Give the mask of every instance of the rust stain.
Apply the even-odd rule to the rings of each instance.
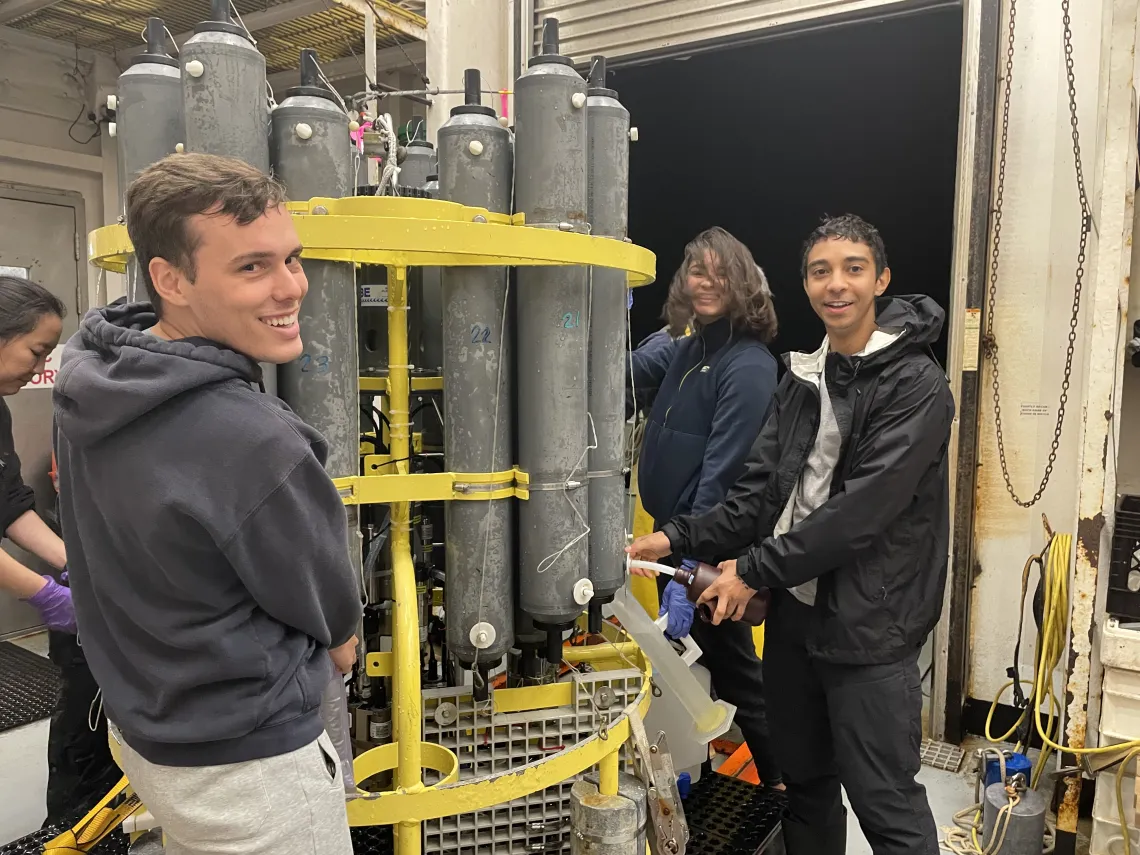
[[[1099,512],[1092,517],[1079,519],[1077,527],[1077,550],[1078,572],[1082,561],[1086,562],[1092,569],[1094,576],[1099,563],[1100,538],[1105,525],[1105,520],[1103,512]]]
[[[1065,689],[1067,721],[1065,742],[1069,747],[1078,749],[1085,746],[1087,737],[1087,707],[1090,688],[1092,637],[1094,627],[1093,596],[1096,588],[1101,535],[1105,526],[1104,514],[1099,512],[1092,516],[1079,519],[1077,527],[1076,550],[1076,562],[1073,571],[1073,592],[1069,657]],[[1079,775],[1066,780],[1065,793],[1057,812],[1057,830],[1076,833],[1082,784]]]

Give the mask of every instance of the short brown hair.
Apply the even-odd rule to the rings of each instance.
[[[189,218],[194,215],[207,214],[233,217],[240,225],[247,225],[287,201],[284,186],[274,178],[238,159],[205,154],[175,154],[166,157],[144,170],[129,186],[126,193],[126,216],[128,232],[147,292],[156,312],[161,316],[161,302],[150,277],[149,264],[153,258],[163,258],[183,272],[192,282],[196,275],[194,256],[198,240],[189,226]]]
[[[705,253],[709,253],[718,261],[718,270],[712,272],[723,278],[728,304],[728,313],[733,329],[750,335],[768,345],[776,336],[778,323],[770,289],[764,273],[756,263],[749,249],[723,228],[715,227],[701,233],[686,246],[684,259],[672,281],[665,306],[664,316],[674,337],[681,335],[696,322],[691,298],[687,292],[687,277],[692,263],[704,263]]]

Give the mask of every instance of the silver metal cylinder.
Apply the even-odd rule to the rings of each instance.
[[[133,58],[130,65],[117,79],[116,138],[118,156],[120,213],[125,213],[126,188],[144,169],[176,151],[176,146],[183,141],[184,129],[180,74],[178,62],[165,53],[165,26],[161,19],[153,18],[147,22],[147,52]],[[132,258],[126,272],[128,299],[132,301],[148,299],[136,261]]]
[[[1009,800],[1003,783],[995,783],[985,789],[983,807],[983,831],[981,840],[983,847],[995,846],[1004,831],[1000,848],[993,850],[1004,855],[1040,855],[1043,848],[1047,804],[1044,798],[1034,790],[1028,789],[1021,793],[1019,802],[1010,812],[1008,819],[999,816]]]
[[[589,565],[596,603],[608,601],[624,582],[624,548],[626,544],[626,491],[623,471],[625,452],[625,408],[627,315],[628,307],[626,274],[620,270],[592,268],[589,343],[589,408],[597,444],[589,456]],[[594,68],[603,70],[592,79],[587,103],[588,127],[588,213],[593,235],[624,241],[628,223],[629,139],[630,115],[612,90],[604,89],[604,58],[595,57]]]
[[[530,476],[530,499],[519,504],[520,548],[519,577],[520,605],[548,635],[548,657],[560,657],[560,640],[555,631],[569,626],[582,612],[589,597],[587,537],[588,519],[587,472],[588,422],[587,416],[588,270],[580,267],[520,267],[517,274],[519,463]],[[515,86],[516,128],[515,209],[525,215],[527,226],[587,230],[586,129],[586,83],[566,58],[550,53],[535,57]]]
[[[459,472],[499,472],[512,467],[512,331],[506,323],[508,271],[503,267],[459,267],[442,269],[444,414],[444,452],[448,470]],[[453,501],[446,504],[446,580],[447,648],[464,666],[495,663],[514,644],[514,562],[512,501],[508,498],[486,501]],[[455,108],[450,119],[438,130],[440,198],[501,213],[511,212],[512,156],[509,134],[486,108],[470,105]]]
[[[269,123],[265,60],[241,29],[230,21],[228,3],[212,0],[212,20],[199,24],[194,34],[182,47],[179,57],[182,71],[182,101],[185,130],[185,148],[187,152],[219,155],[240,159],[267,174],[270,170],[269,147]],[[263,383],[268,393],[277,394],[277,366],[262,363]]]
[[[419,269],[421,277],[421,298],[422,306],[420,355],[417,364],[427,373],[433,376],[438,375],[442,369],[443,359],[443,310],[441,269],[437,267],[424,267]],[[437,173],[431,173],[423,188],[433,199],[441,198]]]
[[[646,849],[637,850],[639,810],[634,801],[620,794],[602,795],[595,784],[584,781],[577,781],[572,786],[570,799],[571,807],[571,855],[642,855]]]
[[[268,174],[270,165],[268,135],[269,120],[264,58],[239,28],[227,22],[202,22],[180,51],[186,151],[237,157]]]
[[[637,807],[638,815],[637,824],[636,853],[643,853],[647,852],[648,792],[646,786],[637,776],[623,772],[619,772],[618,794],[633,802]],[[599,773],[595,770],[584,775],[584,780],[596,786],[600,783]]]
[[[310,259],[301,261],[310,287],[298,313],[304,350],[300,358],[278,367],[279,394],[304,421],[319,430],[329,444],[325,468],[333,479],[359,475],[360,424],[359,361],[355,331],[357,297],[354,265]],[[301,86],[289,90],[273,113],[270,134],[273,169],[295,202],[321,197],[336,198],[353,195],[353,164],[349,146],[349,118],[328,90],[320,84],[315,51],[304,50],[301,59]],[[348,506],[348,553],[361,576],[363,559],[357,506]]]
[[[412,140],[407,144],[405,159],[400,165],[399,186],[425,189],[429,176],[438,174],[438,158],[434,147],[425,140]]]
[[[330,445],[326,468],[334,479],[359,474],[359,362],[355,335],[345,333],[356,329],[356,287],[353,265],[319,260],[302,260],[310,288],[298,314],[305,350],[299,359],[279,367],[279,394],[300,417],[323,434]],[[302,86],[289,91],[273,114],[271,130],[272,160],[275,173],[284,183],[293,202],[319,197],[336,198],[353,195],[353,174],[348,142],[348,117],[322,86]]]

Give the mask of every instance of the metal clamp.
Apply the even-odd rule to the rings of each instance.
[[[396,473],[345,477],[333,481],[346,505],[380,504],[398,502],[468,500],[482,501],[506,498],[529,499],[529,475],[516,467],[508,471],[488,473]],[[367,456],[378,459],[383,456]]]
[[[685,855],[687,844],[689,840],[689,831],[677,784],[677,780],[672,760],[664,733],[660,733],[655,743],[649,742],[641,716],[636,709],[629,712],[629,724],[639,775],[648,790],[649,819],[655,833],[649,837],[650,848],[654,855]]]

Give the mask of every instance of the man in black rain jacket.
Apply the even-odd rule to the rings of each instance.
[[[700,598],[716,607],[714,622],[739,618],[756,590],[771,588],[772,604],[766,627],[764,666],[769,723],[790,801],[783,828],[788,855],[840,855],[845,851],[846,821],[839,787],[843,786],[875,855],[933,855],[938,852],[937,832],[923,786],[919,782],[922,696],[918,660],[921,647],[940,616],[948,560],[948,442],[955,408],[945,375],[930,351],[944,323],[944,312],[927,296],[882,297],[891,278],[879,232],[859,218],[848,216],[827,221],[807,240],[803,268],[806,294],[828,331],[822,347],[813,354],[790,353],[788,371],[776,393],[770,417],[749,454],[744,473],[722,503],[702,515],[679,516],[629,547],[634,556],[655,560],[673,552],[720,564],[722,575]]]

